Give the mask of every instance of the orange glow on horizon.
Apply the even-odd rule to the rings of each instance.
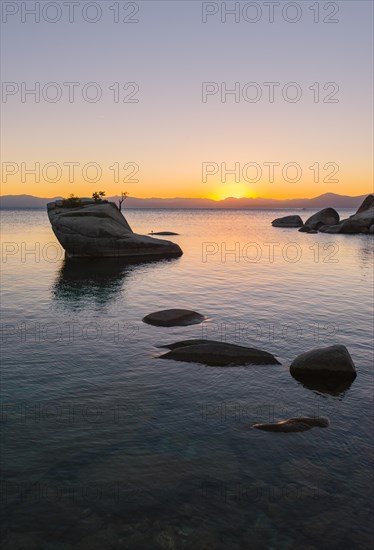
[[[232,184],[225,184],[217,187],[213,192],[209,193],[208,198],[219,201],[229,198],[234,198],[238,199],[243,198],[255,198],[248,188],[248,185],[237,183]]]
[[[139,182],[114,183],[112,178],[106,177],[96,183],[91,183],[79,180],[72,183],[68,181],[61,181],[54,183],[44,181],[34,182],[30,176],[24,183],[18,177],[8,177],[8,182],[3,180],[1,184],[0,195],[30,195],[44,198],[67,197],[71,194],[81,197],[91,197],[93,192],[99,190],[104,190],[107,197],[120,195],[122,191],[127,191],[130,197],[139,198],[159,198],[163,199],[184,198],[210,199],[216,201],[224,200],[231,197],[237,199],[245,198],[250,199],[258,198],[279,200],[311,198],[328,193],[351,196],[365,195],[373,192],[373,187],[369,178],[353,176],[349,174],[337,183],[329,185],[324,182],[316,183],[309,180],[300,181],[296,184],[280,182],[270,183],[263,181],[250,185],[245,182],[223,182],[213,179],[204,183],[193,178],[184,177],[180,179],[174,174],[164,178],[155,178],[150,174],[146,174],[144,178],[139,177]]]

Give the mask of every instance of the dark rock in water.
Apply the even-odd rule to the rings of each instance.
[[[47,205],[49,219],[56,237],[65,250],[68,257],[75,258],[83,258],[112,257],[147,260],[177,257],[182,256],[182,251],[178,245],[166,240],[135,234],[118,208],[115,203],[102,201],[96,203],[88,198],[79,201],[73,206],[66,206],[63,201],[52,202]]]
[[[194,339],[190,340],[185,340],[177,342],[170,344],[157,346],[160,348],[166,348],[172,350],[182,347],[193,345],[205,344],[208,341],[205,339]]]
[[[329,427],[329,422],[328,418],[324,417],[296,417],[274,423],[265,423],[252,425],[251,428],[265,431],[278,432],[299,432],[308,430],[314,427]]]
[[[317,233],[317,230],[314,229],[308,226],[304,225],[297,231],[307,233]]]
[[[167,231],[153,232],[153,231],[148,234],[150,235],[158,235],[173,236],[179,235],[178,233]]]
[[[312,229],[307,226],[304,226],[299,229],[299,232],[302,232],[310,234],[314,234],[318,233],[318,231],[314,229]],[[327,227],[326,225],[325,227]]]
[[[291,374],[299,379],[302,378],[323,378],[323,377],[347,379],[353,380],[357,375],[354,363],[347,349],[344,345],[335,345],[327,347],[315,349],[300,355],[293,361],[290,367]]]
[[[324,233],[326,233],[337,234],[341,232],[341,226],[340,224],[338,225],[324,225],[320,227],[319,227],[318,231]],[[315,231],[308,231],[311,232],[317,232]]]
[[[348,234],[355,234],[365,232],[366,226],[353,218],[346,220],[342,223],[339,225],[340,229],[339,233]]]
[[[369,230],[369,234],[374,234],[374,224],[370,226]]]
[[[337,225],[339,222],[339,215],[337,211],[332,208],[325,208],[308,218],[304,225],[311,229],[315,229],[316,231],[320,227],[324,225]]]
[[[203,344],[201,340],[191,340],[174,343],[163,347],[167,347],[172,350],[160,357],[163,359],[170,359],[178,361],[201,363],[210,366],[224,366],[254,364],[255,365],[263,365],[280,364],[278,360],[270,353],[256,349],[217,341],[203,340]]]
[[[143,318],[143,322],[153,325],[158,326],[163,326],[167,327],[176,326],[185,326],[194,324],[198,324],[204,321],[205,317],[197,312],[183,309],[169,309],[152,313],[148,315]]]
[[[295,228],[300,227],[304,224],[300,216],[296,215],[289,215],[291,216],[287,216],[280,218],[278,218],[272,221],[272,226],[274,227]]]

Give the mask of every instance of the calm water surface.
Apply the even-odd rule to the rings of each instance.
[[[294,229],[273,229],[270,221],[287,211],[129,210],[125,215],[136,233],[167,230],[181,234],[172,238],[185,251],[181,259],[128,266],[116,262],[65,262],[43,210],[2,211],[3,267],[2,476],[3,549],[232,549],[367,548],[371,540],[371,481],[373,361],[373,239],[365,235],[304,234]],[[221,368],[159,360],[160,345],[187,338],[203,337],[257,347],[275,354],[283,364],[274,366]],[[333,388],[305,387],[290,376],[288,365],[299,353],[336,342],[347,345],[359,373],[351,386]],[[317,414],[330,417],[330,427],[301,433],[279,434],[248,430],[250,423]],[[159,328],[141,323],[146,313],[171,307],[194,309],[208,316],[202,326]],[[299,212],[305,219],[313,212]],[[342,218],[353,212],[341,211]]]

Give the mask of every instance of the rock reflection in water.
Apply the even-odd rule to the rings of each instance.
[[[52,289],[53,298],[64,303],[66,306],[74,307],[87,301],[94,302],[98,305],[103,305],[117,298],[123,287],[123,283],[126,277],[130,276],[144,265],[155,264],[159,265],[161,260],[143,261],[130,261],[120,258],[80,259],[73,259],[65,258]],[[177,261],[173,259],[166,259],[161,262]]]
[[[345,379],[330,377],[317,378],[313,377],[306,377],[302,375],[298,374],[292,373],[293,378],[296,380],[306,388],[311,390],[317,393],[324,394],[328,394],[334,396],[343,396],[348,390],[351,386],[354,380]]]

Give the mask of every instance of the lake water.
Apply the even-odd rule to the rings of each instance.
[[[2,501],[4,549],[198,549],[337,549],[368,548],[371,541],[371,481],[373,366],[373,239],[366,235],[305,234],[293,229],[273,229],[270,221],[288,211],[132,210],[124,212],[134,232],[175,231],[181,235],[169,238],[179,244],[185,253],[180,259],[128,266],[116,262],[65,262],[44,210],[2,211],[3,255],[2,298],[3,345],[2,394]],[[282,365],[222,368],[160,360],[160,345],[188,338],[208,338],[261,348],[276,355]],[[352,385],[336,388],[305,387],[290,375],[288,366],[298,353],[336,343],[347,345],[359,373]],[[271,433],[248,429],[249,424],[282,419],[300,415],[329,416],[331,426],[298,433]],[[176,307],[194,309],[208,317],[201,326],[162,328],[143,324],[142,318],[153,311]],[[304,219],[314,211],[299,212]],[[340,211],[341,217],[347,217],[352,211]]]

